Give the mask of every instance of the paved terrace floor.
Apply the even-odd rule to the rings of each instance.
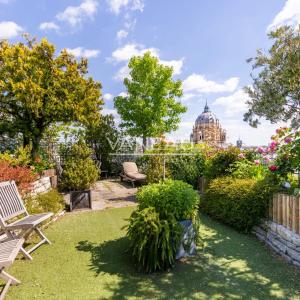
[[[136,205],[135,195],[137,191],[137,188],[132,188],[132,185],[130,183],[122,182],[118,179],[104,179],[106,180],[97,181],[92,191],[92,210],[100,210],[108,208],[118,208],[123,207],[132,206]]]

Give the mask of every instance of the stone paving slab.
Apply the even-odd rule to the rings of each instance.
[[[136,205],[136,201],[135,196],[138,188],[134,188],[129,184],[121,182],[119,179],[107,179],[96,182],[92,191],[92,210],[99,210],[109,208],[117,208]]]

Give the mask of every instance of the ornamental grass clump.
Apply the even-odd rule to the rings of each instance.
[[[197,210],[199,202],[199,195],[190,185],[181,181],[171,180],[166,180],[165,182],[161,182],[142,187],[138,192],[137,196],[138,204],[137,210],[133,212],[129,220],[129,224],[127,227],[127,235],[131,243],[130,250],[138,266],[138,268],[147,272],[162,271],[169,269],[174,265],[176,255],[183,233],[183,229],[179,221],[185,219],[192,219],[196,226],[197,223]]]

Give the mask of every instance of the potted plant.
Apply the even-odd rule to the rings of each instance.
[[[61,186],[66,189],[70,191],[70,210],[78,208],[91,208],[91,192],[90,188],[96,181],[99,177],[99,171],[93,160],[91,158],[92,150],[81,140],[71,146],[67,157],[65,163],[62,174]]]
[[[166,270],[170,268],[174,265],[176,259],[195,254],[198,231],[198,214],[199,196],[197,191],[193,190],[192,186],[184,182],[176,180],[167,180],[141,187],[137,193],[138,207],[131,215],[127,229],[127,235],[130,241],[130,250],[139,267],[147,272],[160,271]]]

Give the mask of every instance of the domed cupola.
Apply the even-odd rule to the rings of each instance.
[[[216,117],[210,110],[207,104],[207,102],[204,108],[204,111],[200,114],[196,120],[196,126],[201,124],[214,123],[218,123],[218,119]]]

